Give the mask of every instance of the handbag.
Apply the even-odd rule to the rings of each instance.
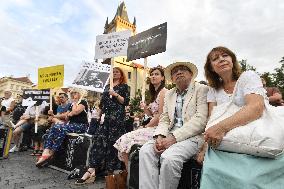
[[[226,133],[217,149],[223,151],[233,152],[247,154],[262,157],[275,158],[283,153],[284,145],[284,108],[270,106],[268,102],[269,101],[265,100],[265,107],[262,116],[258,119],[251,122],[243,126],[240,126],[233,129]],[[206,127],[206,130],[211,127],[223,120],[233,115],[237,112],[242,108],[238,106],[234,103],[235,91],[237,87],[235,87],[232,97],[231,101],[214,107]],[[236,85],[239,83],[237,81]]]
[[[126,189],[127,173],[127,171],[123,170],[125,171],[121,171],[117,174],[114,174],[106,176],[105,175],[106,189]]]

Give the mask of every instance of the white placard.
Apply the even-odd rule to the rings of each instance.
[[[99,59],[110,58],[120,56],[127,56],[128,40],[131,35],[131,31],[129,30],[124,30],[126,31],[116,32],[112,33],[103,35],[98,35],[96,38],[95,57],[95,59]]]
[[[102,93],[103,92],[105,87],[108,83],[110,71],[110,65],[93,62],[83,62],[83,63],[79,72],[72,84],[75,87],[98,92]]]

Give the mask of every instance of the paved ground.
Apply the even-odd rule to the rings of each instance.
[[[66,188],[77,189],[101,189],[105,188],[105,184],[103,178],[98,179],[95,184],[91,184],[82,186],[77,186],[74,184],[75,180],[67,180],[67,174],[48,168],[39,169],[35,167],[35,158],[29,155],[31,151],[25,152],[18,152],[11,154],[8,159],[0,160],[0,189],[46,189],[51,188],[62,189]]]

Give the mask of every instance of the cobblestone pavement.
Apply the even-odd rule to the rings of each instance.
[[[101,189],[105,188],[104,178],[100,178],[93,184],[85,185],[81,186],[77,186],[74,184],[75,180],[67,180],[67,174],[59,171],[54,170],[50,168],[45,168],[39,169],[35,167],[35,157],[30,156],[28,155],[32,152],[29,151],[25,152],[17,152],[9,155],[9,159],[0,160],[0,189],[46,189],[51,188],[62,189],[66,188],[77,189]]]

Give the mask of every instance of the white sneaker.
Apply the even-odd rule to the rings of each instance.
[[[15,145],[14,147],[9,150],[9,153],[18,152],[19,150],[19,148]]]

